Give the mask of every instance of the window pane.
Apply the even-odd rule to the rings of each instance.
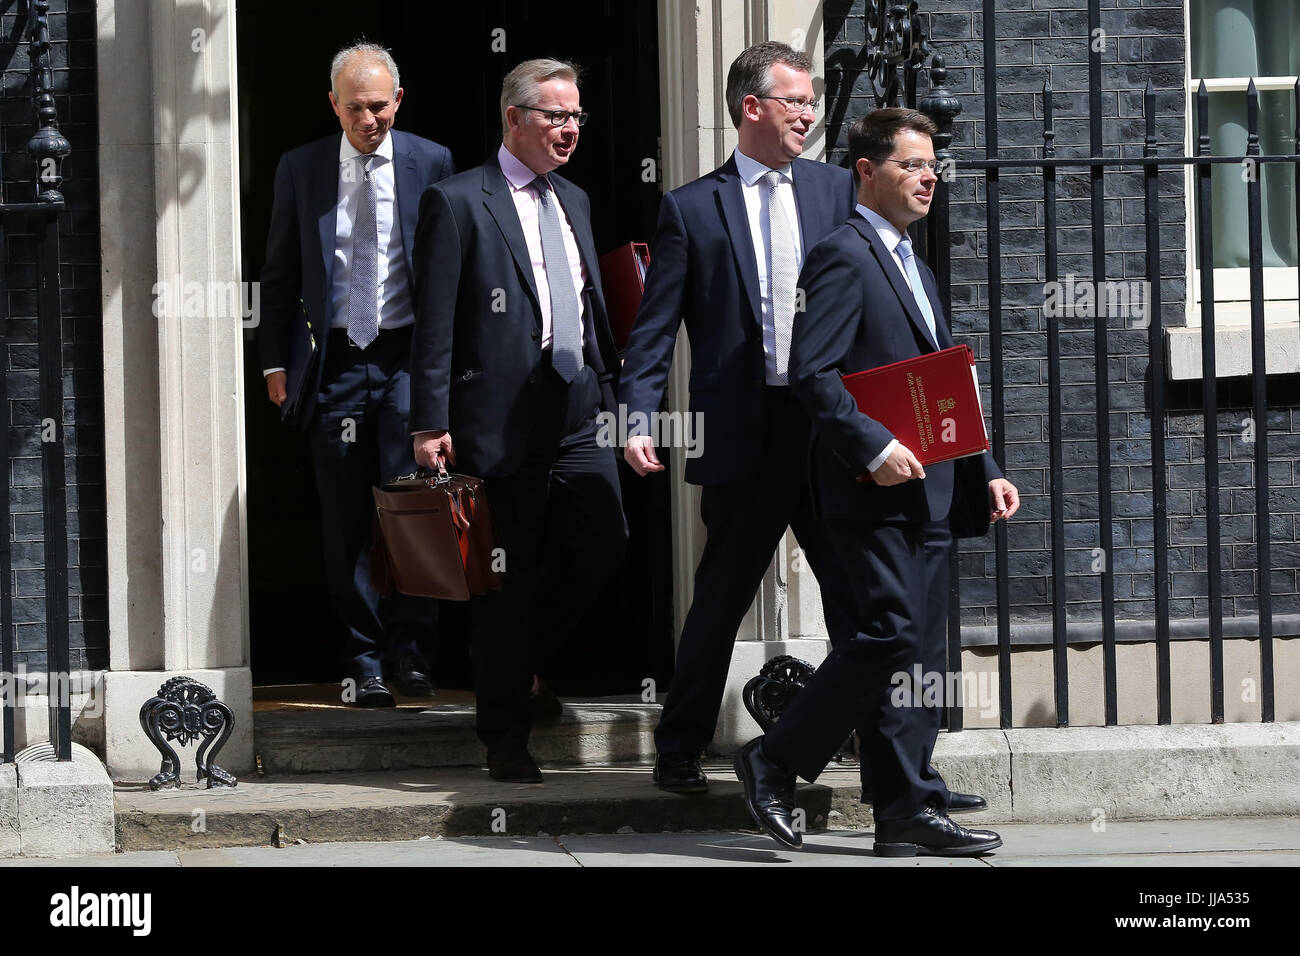
[[[1294,164],[1272,163],[1259,166],[1261,188],[1263,267],[1294,267],[1297,262],[1297,242],[1295,222]],[[1231,165],[1215,165],[1212,191],[1215,267],[1220,268],[1247,267],[1249,262],[1246,167]],[[1211,152],[1216,155],[1245,155],[1247,139],[1247,101],[1245,92],[1216,92],[1209,95]],[[1260,92],[1260,148],[1262,154],[1291,154],[1294,147],[1294,93],[1290,90]]]
[[[1271,76],[1292,76],[1300,73],[1300,46],[1297,42],[1297,29],[1300,25],[1300,4],[1295,0],[1190,0],[1191,75],[1196,78]]]

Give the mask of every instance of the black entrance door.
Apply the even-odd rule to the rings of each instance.
[[[582,102],[592,115],[566,173],[591,195],[597,250],[652,236],[658,199],[658,187],[641,176],[647,159],[658,160],[658,75],[655,3],[573,1],[555,7],[519,2],[370,4],[321,0],[297,4],[237,3],[242,236],[245,277],[257,278],[263,261],[275,165],[283,151],[340,129],[326,99],[332,53],[361,36],[391,48],[405,92],[396,127],[436,140],[452,150],[458,170],[476,166],[501,143],[498,101],[502,76],[521,60],[544,55],[573,60],[583,67]],[[339,680],[341,626],[329,609],[319,543],[319,516],[306,443],[279,423],[277,411],[269,404],[251,333],[245,345],[248,522],[253,674],[257,684]],[[632,693],[650,676],[662,686],[671,669],[671,558],[666,475],[643,481],[627,472],[623,486],[633,536],[627,568],[605,593],[557,667],[552,681],[561,694]],[[436,677],[442,686],[470,687],[467,606],[444,605]]]

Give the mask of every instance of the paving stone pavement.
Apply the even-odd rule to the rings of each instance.
[[[997,825],[1005,846],[980,859],[886,859],[873,856],[871,833],[859,830],[828,830],[807,834],[803,851],[790,851],[757,834],[740,832],[697,832],[511,836],[292,845],[284,848],[260,847],[132,852],[56,860],[34,859],[0,859],[0,866],[121,867],[161,867],[556,866],[579,867],[700,866],[759,866],[988,867],[1300,867],[1300,817],[1277,817],[1163,821],[1111,822],[1101,830],[1090,823]],[[961,816],[964,825],[979,826],[978,813]]]

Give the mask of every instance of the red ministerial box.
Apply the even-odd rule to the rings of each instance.
[[[649,253],[647,244],[629,242],[599,257],[598,261],[607,310],[616,346],[620,351],[625,348],[641,302],[646,271],[649,264]]]
[[[973,352],[965,344],[880,367],[843,376],[843,383],[862,413],[882,424],[925,465],[979,454],[990,450],[978,390]]]

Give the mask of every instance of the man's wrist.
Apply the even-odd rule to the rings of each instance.
[[[888,459],[899,444],[898,439],[891,439],[880,454],[867,465],[867,471],[874,474]]]

